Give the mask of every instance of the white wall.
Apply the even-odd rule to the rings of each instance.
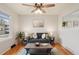
[[[54,15],[24,15],[26,16],[21,16],[19,17],[20,21],[20,30],[25,32],[26,33],[39,32],[53,32],[55,36],[57,36],[58,26],[58,17]],[[33,25],[33,21],[35,20],[44,20],[44,23],[45,27],[43,28],[34,28]]]
[[[7,37],[0,37],[0,54],[1,54],[5,51],[10,48],[11,45],[15,43],[15,38],[16,32],[20,31],[17,29],[19,29],[18,25],[19,23],[18,22],[18,18],[17,14],[16,14],[10,9],[3,4],[0,4],[0,11],[1,11],[9,15],[10,17],[10,35]]]
[[[69,21],[78,20],[79,22],[79,11],[76,15],[74,12],[72,17],[72,14],[70,14],[71,16],[68,15],[68,17],[63,16],[66,18],[62,19],[64,18],[61,16],[59,16],[59,34],[61,39],[62,45],[74,54],[79,54],[79,45],[78,47],[79,43],[79,27],[73,27],[63,28],[62,26],[62,22],[63,20]]]

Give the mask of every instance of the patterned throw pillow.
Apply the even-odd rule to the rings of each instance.
[[[37,34],[35,32],[33,35],[33,38],[37,38]]]
[[[42,39],[44,39],[46,37],[45,34],[42,34]]]

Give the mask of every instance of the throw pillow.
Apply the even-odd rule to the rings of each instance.
[[[45,34],[42,34],[42,39],[44,39],[46,37]]]
[[[33,38],[37,38],[37,34],[35,32],[33,35]]]

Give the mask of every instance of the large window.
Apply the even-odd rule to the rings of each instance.
[[[4,35],[7,34],[8,36],[9,32],[9,16],[6,14],[2,12],[0,12],[0,35]]]

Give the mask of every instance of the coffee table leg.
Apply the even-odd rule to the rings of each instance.
[[[29,52],[29,48],[26,48],[27,54],[26,52],[26,56]]]

